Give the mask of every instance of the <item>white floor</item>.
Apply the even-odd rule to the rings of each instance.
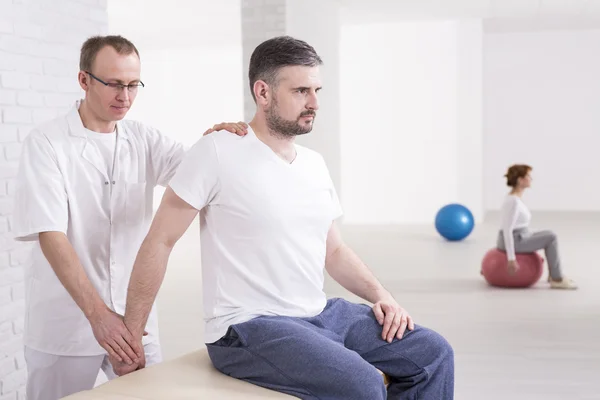
[[[463,242],[451,243],[443,241],[430,226],[402,227],[343,227],[345,238],[418,323],[435,329],[447,337],[456,351],[456,400],[600,399],[600,274],[597,249],[600,245],[600,214],[584,213],[574,214],[534,213],[535,228],[552,228],[558,235],[565,272],[580,284],[580,290],[572,292],[550,290],[544,282],[545,275],[538,285],[528,290],[502,290],[488,287],[479,275],[479,265],[482,255],[495,243],[497,218],[493,215],[477,227],[471,236]],[[160,327],[165,359],[173,358],[203,346],[201,274],[197,227],[192,227],[175,248],[159,298]],[[328,278],[326,289],[328,295],[358,300]]]

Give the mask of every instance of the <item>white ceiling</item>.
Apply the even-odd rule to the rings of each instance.
[[[529,31],[555,29],[600,29],[600,0],[337,0],[342,7],[342,17],[344,22],[349,23],[387,22],[402,20],[446,19],[457,19],[478,18],[483,19],[486,31]]]
[[[230,45],[237,42],[241,36],[240,11],[240,0],[170,0],[166,2],[162,0],[107,0],[109,28],[109,33],[118,33],[132,40],[137,46],[145,52],[151,49],[168,49],[211,46],[217,47]]]

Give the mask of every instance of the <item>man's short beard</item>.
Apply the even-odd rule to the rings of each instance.
[[[272,106],[266,111],[266,119],[268,130],[275,134],[278,134],[284,137],[292,137],[302,135],[311,132],[313,123],[303,127],[300,123],[300,118],[307,116],[312,116],[314,121],[316,114],[313,110],[306,110],[300,114],[300,115],[295,121],[283,119],[278,113],[278,104],[276,99],[274,96]]]

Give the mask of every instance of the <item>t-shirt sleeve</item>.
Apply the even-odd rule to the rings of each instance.
[[[165,135],[153,128],[143,127],[147,130],[148,136],[152,168],[155,184],[161,186],[166,187],[174,175],[186,153],[186,149],[184,145]]]
[[[196,209],[200,210],[213,201],[218,192],[220,187],[219,174],[219,164],[217,151],[215,142],[213,137],[209,135],[202,138],[195,143],[185,155],[174,176],[170,181],[169,185],[174,192],[182,199]]]
[[[339,199],[338,194],[332,179],[328,168],[325,161],[321,156],[321,161],[323,165],[323,170],[327,177],[327,180],[331,197],[331,208],[332,220],[336,220],[342,216],[343,216],[343,210]]]
[[[342,216],[343,214],[343,210],[337,194],[337,192],[332,181],[331,185],[332,203],[332,220],[336,220]]]
[[[21,241],[36,241],[40,232],[58,231],[66,234],[68,227],[68,200],[63,176],[58,164],[56,154],[48,139],[38,131],[32,131],[24,142],[16,182],[16,190],[14,202],[13,219],[15,239]]]

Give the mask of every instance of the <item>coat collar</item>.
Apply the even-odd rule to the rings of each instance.
[[[83,100],[77,100],[75,104],[72,108],[67,115],[67,120],[69,127],[69,131],[70,135],[77,137],[87,138],[84,126],[78,111],[81,104]],[[117,121],[116,125],[117,133],[117,138],[128,140],[129,136],[126,129],[121,121]]]
[[[79,137],[85,139],[81,151],[81,156],[95,168],[104,178],[105,184],[108,184],[116,172],[113,171],[113,167],[118,168],[119,152],[129,146],[119,146],[119,140],[129,140],[129,136],[123,124],[118,121],[116,127],[118,141],[115,156],[115,160],[113,166],[107,167],[97,147],[93,142],[89,140],[82,122],[78,111],[82,100],[78,100],[67,116],[68,128],[70,136]]]

